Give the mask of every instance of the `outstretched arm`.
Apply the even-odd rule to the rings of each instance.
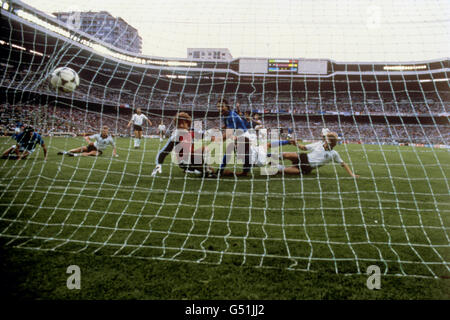
[[[285,145],[288,144],[297,145],[298,148],[304,151],[306,151],[308,150],[306,146],[299,143],[297,143],[297,141],[292,139],[288,139],[288,140],[275,141],[267,143],[267,147],[270,148],[273,146]]]
[[[357,178],[361,177],[360,176],[353,173],[349,166],[344,162],[342,162],[341,166],[345,169],[350,176]]]
[[[293,143],[296,144],[298,148],[304,151],[307,151],[308,150],[306,146],[307,145],[303,145],[299,143]]]
[[[168,155],[170,154],[175,146],[175,142],[173,137],[171,137],[164,147],[160,150],[156,158],[156,165],[162,165],[162,164],[167,156]]]
[[[171,153],[176,144],[175,142],[175,138],[173,136],[169,138],[169,139],[165,146],[160,150],[156,158],[156,165],[151,175],[154,177],[155,176],[159,173],[162,173],[162,164],[167,156]]]

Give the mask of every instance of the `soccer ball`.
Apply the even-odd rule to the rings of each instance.
[[[65,92],[73,92],[79,84],[80,80],[78,75],[73,69],[66,67],[61,67],[56,69],[51,73],[50,80],[51,85],[56,89],[61,89]]]

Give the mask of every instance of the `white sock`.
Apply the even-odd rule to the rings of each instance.
[[[136,138],[134,138],[134,147],[138,146],[138,141],[137,143],[138,139]]]
[[[137,139],[137,146],[140,146],[141,139]]]

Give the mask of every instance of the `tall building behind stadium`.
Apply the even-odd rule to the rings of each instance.
[[[118,48],[135,53],[142,53],[142,39],[137,30],[120,17],[114,17],[107,11],[94,12],[88,11],[90,12],[54,12],[53,14],[60,20],[65,23],[72,23],[80,30]]]

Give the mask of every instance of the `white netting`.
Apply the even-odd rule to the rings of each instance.
[[[449,243],[450,205],[448,176],[450,159],[448,145],[450,135],[448,113],[450,97],[448,84],[449,60],[444,56],[449,44],[440,40],[449,22],[424,11],[425,19],[416,22],[428,36],[420,53],[429,57],[428,50],[443,53],[434,60],[404,63],[392,62],[385,65],[416,65],[417,69],[385,71],[382,63],[342,63],[328,60],[327,74],[322,76],[276,77],[256,72],[238,77],[240,60],[207,62],[120,55],[110,47],[99,45],[90,37],[80,35],[21,2],[3,0],[1,21],[0,108],[2,132],[12,133],[17,121],[34,126],[43,137],[49,152],[48,160],[44,162],[40,146],[26,161],[0,160],[0,238],[2,245],[39,250],[56,250],[197,263],[224,264],[343,273],[365,273],[368,265],[378,264],[385,274],[439,277],[449,275]],[[301,139],[306,144],[321,139],[321,129],[326,127],[340,135],[341,143],[336,148],[342,158],[360,178],[356,180],[338,165],[325,166],[302,178],[288,174],[264,175],[255,167],[249,177],[203,178],[185,173],[167,157],[160,175],[151,176],[157,154],[165,145],[175,126],[173,120],[177,111],[185,111],[202,124],[202,129],[220,128],[222,123],[215,104],[224,97],[233,108],[239,102],[241,112],[260,119],[264,127],[278,133],[282,139]],[[100,157],[69,157],[55,154],[85,145],[81,135],[98,133],[103,125],[109,126],[117,147],[118,158],[113,158],[111,146]],[[58,66],[67,66],[78,72],[82,83],[73,93],[56,92],[49,84],[47,75]],[[395,60],[394,53],[410,61],[399,33],[417,20],[419,13],[408,20],[388,20],[385,14],[382,22],[393,26],[398,52],[379,52]],[[135,149],[131,129],[127,125],[136,107],[140,107],[153,124],[143,124],[143,138],[139,149]],[[262,43],[258,37],[283,26],[280,21],[268,21],[263,30],[258,28],[262,21],[237,21],[249,30],[256,47]],[[177,52],[161,32],[155,33],[156,47],[171,56]],[[292,42],[292,51],[311,44],[313,40],[304,37]],[[190,28],[176,31],[195,44],[197,35]],[[5,151],[15,142],[9,137],[1,137],[0,144]],[[169,29],[187,22],[176,18],[166,21]],[[334,58],[350,53],[338,47],[334,56],[316,58]],[[325,35],[325,25],[321,18],[316,36]],[[270,40],[272,47],[289,40],[279,37]],[[168,128],[167,133],[160,136],[158,127],[162,123]],[[300,152],[295,146],[283,146],[283,151]],[[358,54],[371,52],[367,45],[356,50]],[[352,28],[357,23],[351,18],[344,28]],[[332,22],[336,25],[342,22],[338,12]],[[234,2],[222,6],[227,9],[240,6]],[[221,25],[207,19],[215,31]],[[230,163],[227,168],[239,170],[241,166]],[[234,21],[225,19],[223,30]]]

